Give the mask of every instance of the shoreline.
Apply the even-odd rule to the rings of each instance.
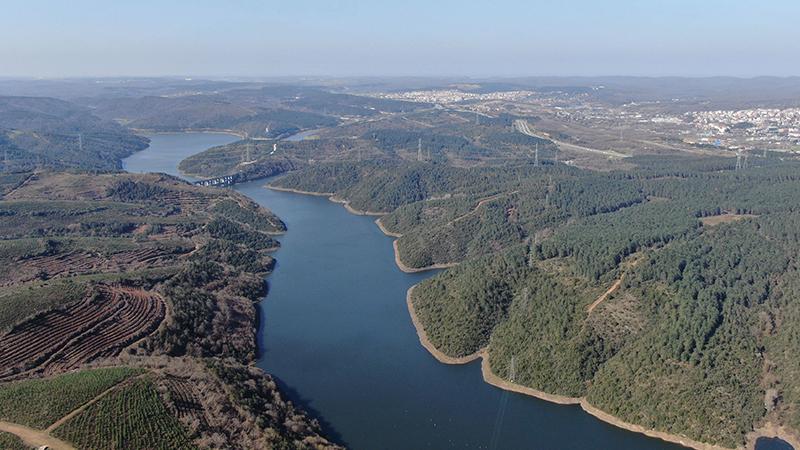
[[[545,392],[504,380],[492,372],[486,352],[488,348],[484,348],[473,354],[459,358],[451,357],[436,349],[430,341],[416,314],[411,297],[416,284],[407,291],[407,302],[409,313],[421,344],[435,359],[446,364],[466,364],[481,358],[481,371],[484,382],[501,389],[529,396],[554,404],[580,406],[583,411],[601,421],[625,430],[698,450],[732,450],[725,447],[714,445],[693,440],[682,436],[645,428],[641,426],[627,422],[600,409],[589,403],[585,397],[569,397]],[[791,440],[778,435],[777,437],[793,444]]]
[[[387,236],[395,238],[393,242],[393,247],[395,262],[400,270],[406,273],[417,273],[432,270],[444,269],[456,266],[458,263],[443,263],[417,268],[409,267],[402,262],[400,258],[398,244],[398,240],[402,235],[402,234],[389,231],[385,227],[381,221],[381,218],[377,218],[375,222],[381,232]]]
[[[402,234],[392,232],[385,228],[385,227],[382,222],[380,216],[379,218],[375,220],[376,225],[377,225],[381,232],[387,236],[398,238],[402,237]]]
[[[268,183],[265,187],[269,189],[277,191],[294,193],[314,196],[327,197],[332,202],[343,205],[347,211],[355,215],[370,216],[382,216],[387,213],[358,210],[350,205],[349,201],[335,197],[335,193],[319,192],[307,191],[276,186]]]
[[[365,211],[359,210],[351,206],[349,201],[339,198],[334,195],[329,196],[329,200],[335,203],[342,204],[347,211],[355,215],[372,216],[382,216],[386,214],[381,212]]]
[[[415,273],[450,268],[455,266],[459,263],[441,263],[419,268],[409,267],[400,260],[397,238],[403,236],[398,233],[394,233],[387,230],[380,221],[380,217],[388,213],[383,213],[367,211],[361,211],[350,206],[349,201],[337,197],[332,193],[307,191],[290,188],[285,188],[268,184],[264,186],[270,190],[322,197],[327,197],[329,201],[340,204],[351,214],[363,216],[378,216],[375,222],[381,232],[390,237],[396,238],[393,242],[393,247],[395,262],[398,268],[405,273]]]
[[[134,128],[130,128],[135,134],[148,135],[180,134],[183,133],[197,133],[220,134],[224,134],[236,136],[241,139],[245,139],[245,135],[235,130],[204,128],[206,129],[186,129],[165,131],[148,129]]]
[[[788,430],[784,427],[767,421],[763,426],[755,430],[747,435],[747,448],[754,448],[756,443],[759,438],[777,438],[791,445],[795,450],[800,449],[800,435],[799,435]]]
[[[457,263],[441,263],[423,267],[419,268],[415,268],[407,266],[402,262],[400,258],[398,245],[398,241],[396,238],[393,242],[394,259],[396,264],[400,270],[406,273],[416,273],[428,271],[433,270],[445,269],[453,267],[457,265]]]
[[[330,197],[334,195],[333,193],[323,193],[319,192],[305,191],[294,189],[275,186],[271,184],[268,184],[264,186],[269,189],[277,191],[294,193],[308,195],[324,197]]]
[[[438,350],[430,341],[416,314],[412,300],[412,293],[417,286],[416,284],[407,289],[406,301],[410,316],[421,344],[432,356],[440,362],[445,364],[456,365],[466,364],[474,361],[484,356],[485,348],[481,349],[474,353],[463,357],[451,357]]]
[[[492,372],[487,355],[488,346],[483,348],[472,354],[462,357],[451,357],[438,350],[430,341],[417,315],[411,298],[413,291],[419,284],[415,284],[407,290],[406,301],[410,317],[421,345],[440,363],[454,365],[463,365],[481,359],[481,371],[484,382],[500,389],[536,398],[543,401],[566,406],[578,406],[586,413],[603,422],[624,430],[697,450],[733,450],[729,448],[693,440],[687,437],[651,429],[625,421],[602,410],[589,403],[585,397],[569,397],[545,392],[504,380]],[[753,449],[758,438],[763,437],[780,439],[793,446],[796,450],[800,450],[800,439],[796,439],[782,427],[771,426],[754,430],[747,439],[746,447],[737,448]],[[374,221],[382,233],[390,237],[394,237],[393,246],[396,266],[403,272],[414,273],[453,267],[457,263],[438,264],[421,268],[411,268],[401,262],[396,241],[402,234],[391,232],[385,229],[379,218]],[[265,185],[269,189],[300,194],[327,197],[332,202],[342,204],[347,211],[355,215],[371,215],[382,216],[387,213],[362,212],[349,206],[349,202],[334,197],[332,193],[313,192]]]
[[[481,356],[482,360],[481,365],[481,371],[484,381],[489,384],[504,390],[530,396],[552,403],[563,405],[578,405],[582,403],[582,398],[564,396],[556,394],[550,394],[546,392],[538,390],[511,382],[500,377],[493,372],[490,365],[488,355],[484,352]]]
[[[602,410],[592,405],[583,397],[579,404],[582,409],[587,413],[602,421],[614,426],[628,431],[645,435],[649,437],[680,445],[697,450],[730,450],[729,448],[693,440],[689,438],[669,433],[646,428],[640,425],[633,424],[625,421]]]

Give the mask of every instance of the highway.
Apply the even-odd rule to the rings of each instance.
[[[524,120],[519,119],[514,121],[514,127],[521,133],[533,137],[541,139],[549,140],[556,144],[561,150],[567,150],[587,152],[601,154],[613,158],[628,158],[630,155],[625,154],[610,150],[601,150],[577,145],[561,141],[547,137],[535,134],[530,128],[529,124]]]

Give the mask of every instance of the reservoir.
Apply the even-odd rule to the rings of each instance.
[[[263,180],[237,185],[235,189],[278,214],[286,222],[289,232],[279,237],[282,247],[275,255],[279,263],[269,279],[270,293],[261,305],[259,337],[261,353],[258,365],[277,379],[285,395],[320,419],[327,436],[356,450],[389,449],[678,449],[682,447],[613,427],[583,412],[579,407],[555,405],[527,396],[504,391],[482,382],[479,361],[458,367],[438,363],[420,344],[406,308],[406,290],[433,273],[405,274],[395,266],[391,238],[382,235],[371,217],[355,216],[325,198],[266,190]],[[213,146],[237,140],[236,136],[202,133],[154,134],[149,148],[125,160],[125,168],[132,172],[163,172],[176,174],[179,160]]]

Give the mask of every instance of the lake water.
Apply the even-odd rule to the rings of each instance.
[[[123,160],[123,169],[132,172],[161,172],[182,177],[189,180],[196,179],[180,174],[177,168],[179,163],[184,159],[208,148],[233,142],[241,138],[233,135],[220,133],[164,133],[146,136],[151,140],[150,147],[142,151],[138,152]]]
[[[288,225],[288,232],[279,238],[283,246],[275,255],[279,263],[269,279],[270,293],[261,306],[259,338],[262,352],[257,364],[276,378],[287,396],[321,419],[326,434],[354,449],[616,449],[677,449],[681,447],[612,427],[583,412],[579,407],[555,405],[526,396],[506,392],[482,382],[479,362],[456,367],[439,363],[421,347],[407,311],[405,297],[409,287],[432,274],[404,274],[394,264],[391,239],[383,235],[369,217],[356,216],[324,198],[272,191],[263,188],[264,180],[238,185],[236,189],[278,214]],[[151,147],[125,160],[128,170],[176,173],[179,160],[204,149],[239,139],[228,135],[188,133],[152,136]]]

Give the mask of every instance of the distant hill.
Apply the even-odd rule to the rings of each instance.
[[[131,128],[166,131],[201,130],[205,129],[222,130],[229,130],[252,136],[277,136],[298,131],[302,129],[336,125],[339,121],[335,118],[315,113],[289,110],[279,107],[279,102],[251,105],[233,102],[220,95],[193,95],[178,97],[168,97],[148,96],[137,98],[108,98],[96,100],[90,103],[94,113],[108,120],[114,120]]]
[[[336,126],[345,117],[369,117],[385,112],[411,111],[427,105],[416,103],[382,99],[339,93],[332,93],[318,88],[298,86],[267,86],[260,89],[236,89],[224,92],[177,96],[108,97],[83,100],[96,115],[128,126],[132,128],[165,131],[201,130],[208,129],[233,131],[253,137],[281,137],[306,129]]]
[[[41,97],[0,97],[0,161],[4,170],[29,170],[37,166],[53,168],[76,168],[96,170],[115,170],[121,168],[121,159],[148,146],[148,140],[111,121],[102,119],[92,114],[87,108],[57,99]]]

